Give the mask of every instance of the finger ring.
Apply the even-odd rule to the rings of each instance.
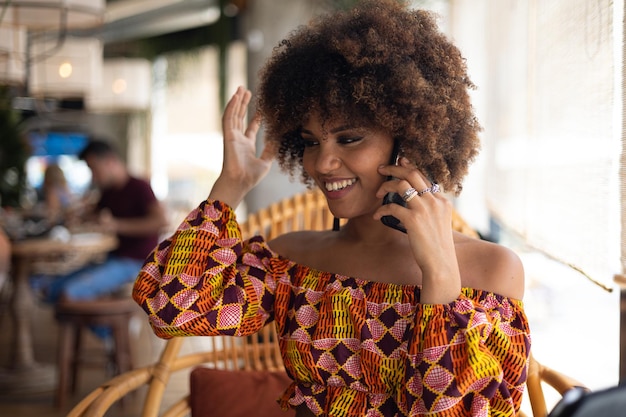
[[[415,197],[418,193],[413,187],[409,188],[403,193],[402,198],[405,202],[408,202]]]
[[[440,191],[440,188],[437,183],[432,183],[432,186],[418,192],[417,193],[418,196],[422,196],[424,194],[429,192],[432,193],[436,193]]]

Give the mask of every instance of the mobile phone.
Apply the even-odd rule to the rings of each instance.
[[[402,232],[407,233],[406,229],[398,219],[394,216],[388,215],[381,218],[382,223],[389,227],[393,228]],[[383,205],[394,203],[406,207],[406,203],[402,197],[399,194],[391,192],[386,194],[383,200]],[[399,153],[399,141],[395,140],[389,164],[392,165],[397,165]],[[393,176],[388,176],[386,180],[394,180]]]

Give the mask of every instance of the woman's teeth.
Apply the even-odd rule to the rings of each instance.
[[[357,179],[348,179],[346,180],[329,183],[325,183],[325,187],[327,191],[337,191],[347,187],[353,184],[356,180]]]

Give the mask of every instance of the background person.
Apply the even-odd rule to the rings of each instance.
[[[70,190],[64,173],[60,166],[56,164],[50,164],[45,168],[43,181],[41,189],[41,195],[45,216],[52,225],[60,223],[64,223],[67,215],[70,214],[73,205],[77,204],[77,199]]]
[[[5,232],[1,226],[0,229],[0,295],[2,295],[4,286],[7,282],[10,269],[11,265],[11,242],[8,236]]]
[[[94,139],[89,142],[79,155],[80,159],[84,160],[92,172],[92,180],[99,192],[99,199],[86,215],[85,221],[93,223],[93,227],[102,232],[115,234],[119,242],[118,248],[111,252],[104,263],[92,265],[63,277],[55,277],[48,288],[46,297],[48,301],[56,302],[61,299],[74,300],[88,300],[115,293],[133,281],[145,258],[158,241],[160,231],[168,224],[164,210],[147,181],[130,175],[124,162],[114,148],[106,141]]]
[[[469,164],[478,152],[478,127],[467,92],[472,87],[461,52],[440,33],[432,16],[392,0],[361,1],[354,10],[326,15],[297,30],[278,46],[261,73],[257,106],[260,116],[246,126],[245,116],[252,93],[240,87],[228,104],[223,115],[224,159],[222,171],[208,196],[171,237],[152,252],[135,282],[133,297],[147,312],[156,335],[167,338],[177,335],[251,335],[273,320],[278,332],[284,364],[293,381],[279,401],[284,408],[296,408],[298,416],[513,416],[518,414],[525,385],[530,342],[529,327],[523,308],[524,274],[520,259],[507,248],[452,231],[452,204],[439,190],[458,193]],[[245,196],[267,173],[274,155],[284,169],[323,191],[332,214],[348,222],[336,230],[288,233],[269,242],[259,236],[244,242],[233,211]],[[268,134],[266,148],[257,156],[256,135],[262,120]],[[380,222],[384,216],[395,216],[406,229],[406,234]],[[392,192],[402,196],[401,204],[382,205],[384,195]],[[399,150],[397,166],[393,150],[395,144]]]

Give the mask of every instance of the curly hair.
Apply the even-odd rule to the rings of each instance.
[[[351,10],[322,15],[294,31],[275,48],[272,55],[260,72],[260,80],[257,99],[257,109],[264,121],[268,141],[277,141],[279,166],[293,176],[299,170],[303,181],[310,185],[310,180],[302,167],[304,144],[301,138],[301,127],[313,110],[318,112],[323,121],[338,117],[366,126],[381,128],[399,142],[400,154],[415,162],[418,168],[448,191],[460,194],[463,178],[481,146],[478,137],[480,126],[473,112],[468,92],[475,87],[468,76],[465,61],[460,52],[438,29],[435,18],[429,11],[411,9],[403,2],[388,0],[365,0]]]

